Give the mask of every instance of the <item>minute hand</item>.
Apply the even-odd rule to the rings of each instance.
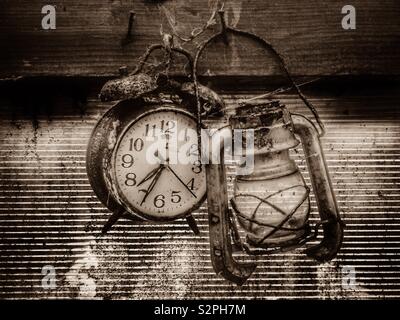
[[[155,176],[146,192],[146,193],[143,198],[140,205],[142,205],[146,200],[148,196],[151,192],[156,184],[161,174],[165,167],[163,166],[161,166],[158,170],[158,171]]]
[[[150,179],[157,174],[160,169],[161,169],[161,164],[160,166],[156,168],[151,171],[139,182],[137,186],[139,186],[145,182]]]
[[[183,185],[184,185],[187,190],[196,198],[197,198],[197,197],[192,191],[181,179],[169,165],[167,167],[174,175],[181,183]]]

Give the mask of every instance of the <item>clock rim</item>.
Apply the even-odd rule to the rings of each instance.
[[[129,203],[120,188],[116,178],[116,154],[119,146],[123,138],[129,129],[137,122],[148,115],[164,111],[171,111],[180,113],[189,117],[197,122],[197,118],[190,112],[186,110],[183,106],[172,103],[159,103],[158,106],[153,106],[153,108],[140,114],[126,125],[118,136],[111,156],[111,179],[116,190],[116,198],[127,211],[138,216],[144,220],[155,221],[173,221],[178,219],[187,217],[200,207],[205,201],[207,197],[207,179],[204,171],[206,189],[204,193],[194,205],[187,210],[177,215],[166,217],[161,217],[142,212],[140,209]]]
[[[94,192],[99,200],[106,208],[115,213],[117,212],[126,211],[125,209],[116,198],[111,186],[111,182],[108,177],[109,165],[112,152],[109,145],[110,131],[115,130],[119,135],[119,125],[115,128],[112,124],[121,122],[121,125],[126,126],[128,122],[124,124],[124,117],[135,117],[144,109],[143,101],[139,100],[122,100],[111,106],[101,117],[97,122],[91,133],[90,137],[87,143],[86,156],[86,171],[89,182]],[[140,216],[132,215],[128,219],[140,221],[143,220]],[[151,109],[152,105],[146,105],[146,107]]]

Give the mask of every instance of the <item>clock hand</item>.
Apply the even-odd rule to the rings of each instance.
[[[150,179],[155,175],[157,174],[158,170],[160,170],[160,169],[162,165],[160,165],[160,166],[156,168],[151,171],[139,182],[137,186],[139,186],[145,182]]]
[[[181,179],[172,168],[168,165],[167,166],[167,167],[174,175],[181,183],[183,185],[184,185],[187,190],[196,198],[198,197],[192,192],[192,191]]]
[[[157,157],[163,162],[166,162],[166,163],[165,167],[171,171],[174,175],[185,187],[196,199],[197,197],[192,191],[181,179],[176,173],[169,165],[169,157],[164,161],[164,158],[160,155],[158,153]],[[168,144],[167,147],[168,149]]]
[[[153,177],[158,171],[163,164],[160,164],[160,166],[156,168],[155,168],[151,171],[139,182],[137,186],[139,186],[145,182]],[[156,152],[154,154],[158,159],[162,161],[164,160],[162,156],[159,155],[159,151],[157,149]],[[169,160],[170,159],[167,159],[167,164]]]
[[[166,163],[164,164],[169,165],[169,156],[167,156],[167,159],[165,159],[162,157],[163,156],[159,154],[158,149],[155,155],[161,162],[161,164],[162,164]],[[168,145],[167,143],[166,150],[168,150]]]
[[[148,196],[151,192],[156,184],[162,172],[165,168],[165,166],[161,165],[158,169],[158,170],[154,178],[149,186],[149,187],[146,192],[146,193],[143,198],[140,204],[141,205],[145,202]]]

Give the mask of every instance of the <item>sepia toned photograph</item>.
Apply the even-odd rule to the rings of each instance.
[[[160,319],[230,316],[248,317],[253,299],[262,304],[268,300],[383,300],[400,298],[400,2],[393,0],[376,1],[368,0],[270,0],[115,0],[85,1],[0,0],[0,300],[147,300],[157,302],[146,313]]]

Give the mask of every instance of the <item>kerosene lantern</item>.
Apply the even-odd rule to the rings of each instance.
[[[213,266],[216,273],[239,285],[243,284],[255,269],[256,264],[240,262],[232,256],[233,251],[238,248],[249,255],[258,255],[290,250],[299,247],[316,238],[319,226],[323,227],[323,241],[306,249],[307,255],[321,262],[329,261],[335,257],[341,245],[343,234],[343,226],[319,138],[324,132],[324,128],[316,110],[301,92],[299,86],[295,84],[282,59],[270,44],[253,34],[225,26],[222,12],[221,17],[222,31],[208,39],[199,49],[196,56],[194,69],[196,70],[201,55],[205,49],[218,40],[223,40],[227,43],[227,33],[248,37],[262,45],[264,49],[271,51],[278,60],[293,88],[315,116],[320,130],[306,116],[290,113],[286,107],[277,100],[259,103],[254,103],[254,99],[237,107],[235,115],[229,118],[229,130],[224,126],[220,132],[221,141],[227,138],[233,139],[235,131],[240,130],[243,136],[243,148],[250,147],[246,142],[247,131],[251,131],[254,156],[254,167],[252,172],[237,175],[234,181],[234,196],[228,203],[227,186],[224,162],[224,143],[209,148],[212,154],[219,153],[220,157],[209,155],[210,163],[206,165],[207,193],[209,221],[210,249]],[[313,233],[308,219],[310,212],[310,189],[307,185],[295,162],[290,155],[290,150],[299,145],[301,141],[321,221],[315,225]],[[240,235],[245,233],[245,239]]]

